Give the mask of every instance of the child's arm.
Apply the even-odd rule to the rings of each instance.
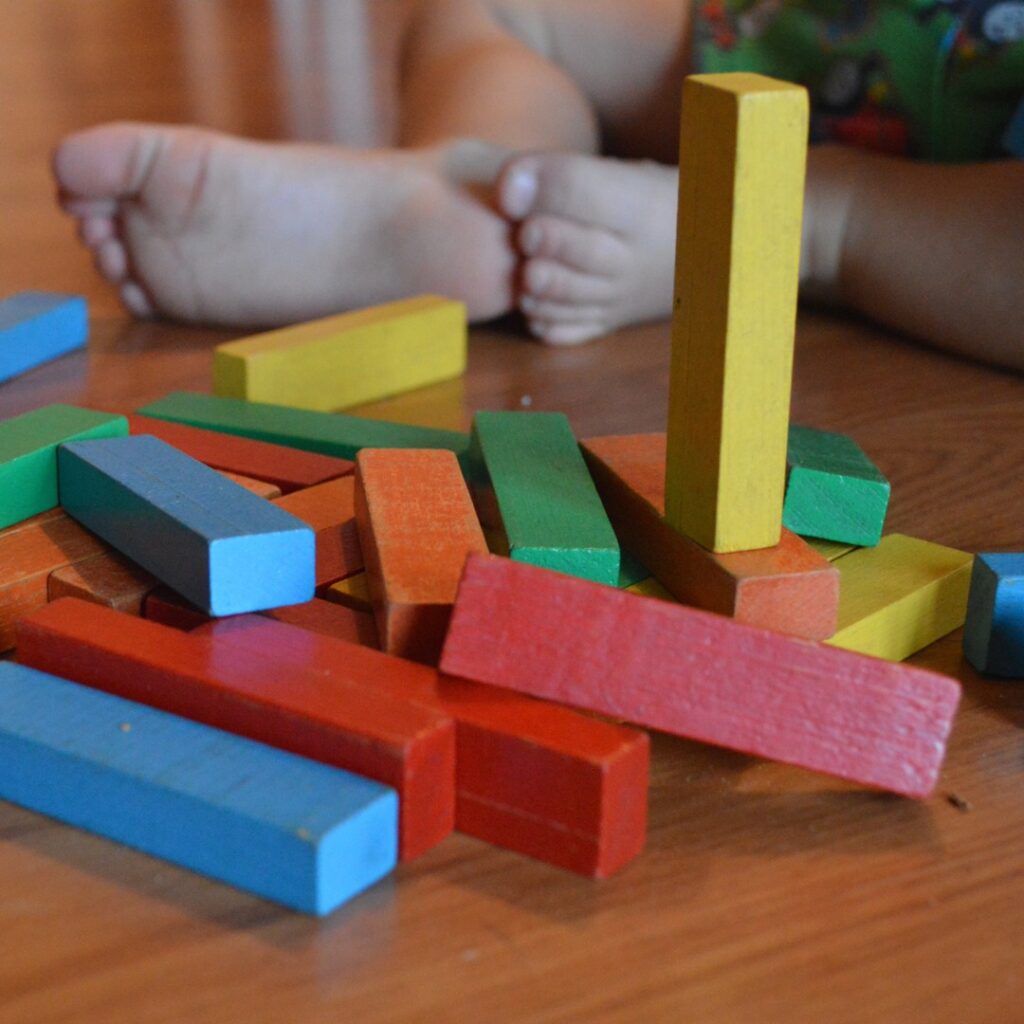
[[[804,268],[808,294],[832,298],[886,325],[961,354],[1024,370],[1024,160],[956,165],[923,164],[830,145],[811,148],[808,173],[807,228]]]

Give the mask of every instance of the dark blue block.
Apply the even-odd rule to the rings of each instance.
[[[6,380],[85,345],[88,334],[88,318],[86,302],[80,297],[31,291],[26,291],[0,301],[0,381]]]
[[[324,915],[381,878],[394,867],[397,849],[397,795],[389,788],[338,769],[9,662],[0,662],[0,797],[308,913]]]
[[[1024,678],[1024,553],[987,553],[976,555],[973,567],[963,639],[963,647],[966,658],[979,672],[1004,677]]]
[[[1013,118],[1003,138],[1003,144],[1006,151],[1017,158],[1024,159],[1024,99],[1019,105]]]
[[[152,436],[139,435],[107,440],[77,442],[61,446],[58,452],[60,503],[70,515],[209,614],[222,616],[311,601],[315,586],[315,535],[309,525]]]

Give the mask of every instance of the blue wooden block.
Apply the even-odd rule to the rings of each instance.
[[[980,672],[1003,677],[1024,678],[1024,553],[986,553],[977,555],[973,566],[963,638],[964,657]]]
[[[389,788],[340,770],[7,661],[0,663],[0,797],[310,914],[327,914],[393,869],[397,853],[397,795]]]
[[[145,434],[107,440],[75,442],[58,449],[60,503],[70,515],[212,616],[230,615],[310,601],[315,593],[315,533],[306,523],[232,482],[164,442]]]
[[[0,301],[0,381],[6,380],[85,345],[88,334],[88,316],[86,302],[80,297],[27,290]]]
[[[1003,144],[1006,151],[1017,158],[1024,159],[1024,99],[1019,105],[1013,118],[1003,138]]]

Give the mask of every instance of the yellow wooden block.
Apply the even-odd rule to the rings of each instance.
[[[965,618],[973,554],[899,534],[892,534],[883,538],[878,547],[858,549],[838,559],[835,564],[840,574],[839,626],[837,632],[827,643],[853,651],[897,661],[902,660],[962,625]]]
[[[268,332],[217,346],[214,357],[214,392],[220,396],[325,411],[373,401],[461,375],[465,371],[467,336],[465,305],[457,301],[424,295]]]
[[[680,186],[666,471],[666,519],[674,527],[716,553],[771,547],[779,542],[784,493],[808,123],[807,93],[801,88],[756,74],[692,75],[684,84],[680,148]]]
[[[834,562],[845,555],[858,549],[857,545],[814,538],[804,537],[805,542],[816,551],[830,562]]]
[[[342,605],[361,611],[372,612],[372,603],[369,591],[367,576],[365,572],[359,572],[336,582],[330,585],[324,593],[325,598]]]
[[[650,577],[624,588],[629,592],[643,596],[656,598],[673,602],[679,603],[677,599],[654,577]]]

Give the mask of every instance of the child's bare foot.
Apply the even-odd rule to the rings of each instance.
[[[549,343],[568,344],[583,342],[621,326],[670,315],[672,302],[678,180],[677,170],[648,162],[625,162],[608,158],[563,154],[530,154],[513,158],[503,167],[498,184],[498,206],[504,214],[519,223],[516,238],[524,260],[521,270],[521,292],[518,303],[534,334]]]
[[[485,319],[510,310],[515,259],[507,222],[476,197],[459,170],[461,145],[418,151],[358,151],[337,147],[255,143],[199,129],[116,123],[71,135],[56,150],[54,165],[65,209],[79,219],[81,238],[92,251],[101,274],[119,288],[124,303],[137,315],[164,314],[189,321],[256,326],[292,322],[422,292],[435,292],[466,301],[472,319]]]

